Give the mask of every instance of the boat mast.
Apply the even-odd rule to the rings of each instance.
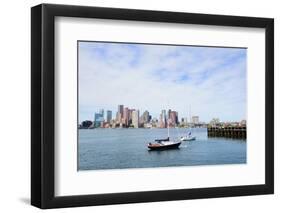
[[[169,123],[170,119],[169,115],[170,117],[169,113],[170,105],[168,100],[168,113],[167,117],[168,117],[167,121],[168,129],[168,138],[170,138],[169,127]]]
[[[189,129],[191,126],[191,122],[192,124],[191,117],[191,106],[189,104],[189,123],[190,121]]]
[[[170,138],[170,130],[169,123],[170,119],[168,117],[168,138]]]

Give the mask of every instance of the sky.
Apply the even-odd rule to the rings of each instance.
[[[201,122],[208,122],[213,118],[218,118],[222,121],[240,121],[246,118],[247,90],[247,49],[243,48],[233,48],[190,46],[161,45],[126,43],[115,43],[91,42],[79,41],[78,46],[79,108],[79,122],[94,119],[94,113],[101,109],[113,111],[113,117],[117,110],[117,106],[121,104],[130,108],[139,109],[141,114],[147,109],[153,117],[159,118],[162,109],[171,109],[179,112],[179,118],[198,115]]]

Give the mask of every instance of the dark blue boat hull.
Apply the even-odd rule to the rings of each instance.
[[[181,143],[176,143],[174,144],[162,146],[151,146],[147,147],[151,150],[149,151],[155,151],[159,150],[159,151],[171,149],[178,149]]]

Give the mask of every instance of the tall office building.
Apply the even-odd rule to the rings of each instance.
[[[162,110],[159,117],[158,127],[161,128],[166,128],[167,127],[166,122],[167,121],[166,116],[166,110]]]
[[[122,124],[123,116],[124,105],[118,105],[118,109],[116,115],[116,119],[117,123]]]
[[[122,113],[118,112],[116,114],[116,123],[119,123],[120,124],[122,120],[121,114]]]
[[[171,109],[169,109],[168,112],[168,119],[171,119]]]
[[[167,126],[167,121],[166,110],[162,110],[161,114],[162,114],[163,121],[165,129]]]
[[[121,115],[121,118],[123,118],[123,115],[124,105],[118,105],[118,111]]]
[[[95,113],[94,122],[95,127],[100,127],[102,122],[104,121],[104,118],[102,113]]]
[[[123,122],[122,123],[126,126],[128,126],[129,122],[129,111],[128,107],[125,107],[123,111],[123,121],[122,119]]]
[[[138,110],[134,110],[133,112],[132,110],[132,125],[135,127],[133,128],[138,128],[139,126],[139,111]]]
[[[174,125],[178,124],[178,113],[175,111],[171,111],[170,114],[170,125],[172,126],[176,126]]]
[[[107,118],[106,120],[109,124],[112,119],[112,111],[108,110],[107,111]]]
[[[143,123],[149,123],[150,119],[148,118],[150,118],[149,113],[147,110],[143,113],[142,118],[143,116]]]
[[[129,117],[128,121],[128,125],[132,124],[132,112],[136,110],[134,109],[129,109],[128,112],[129,110],[128,115],[128,119]]]

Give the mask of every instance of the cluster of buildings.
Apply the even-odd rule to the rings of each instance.
[[[94,116],[94,120],[92,121],[83,121],[80,126],[80,128],[118,128],[116,127],[123,128],[129,128],[129,127],[133,128],[137,128],[142,127],[146,124],[150,122],[151,118],[148,111],[145,111],[140,117],[140,113],[139,110],[133,109],[129,109],[128,107],[124,107],[124,105],[118,105],[118,107],[117,112],[115,117],[113,117],[113,114],[111,110],[107,110],[105,115],[104,109],[100,109],[99,112],[95,113]]]
[[[196,125],[200,125],[199,120],[199,116],[192,116],[190,124],[187,122],[187,118],[183,118],[179,120],[178,112],[170,109],[166,111],[167,110],[162,110],[158,118],[153,118],[147,110],[141,114],[139,110],[135,109],[131,109],[122,105],[118,105],[117,111],[115,116],[113,118],[113,114],[111,110],[107,110],[105,114],[104,108],[100,110],[94,114],[94,121],[87,120],[82,122],[79,126],[79,128],[164,128],[171,127],[186,126],[191,124]]]
[[[219,118],[214,118],[209,122],[208,127],[246,127],[247,123],[247,121],[246,120],[242,120],[239,122],[221,122]]]
[[[94,113],[94,120],[86,120],[81,123],[78,127],[82,129],[103,128],[162,128],[173,127],[204,127],[213,126],[211,127],[220,126],[246,126],[246,121],[244,120],[240,122],[230,122],[228,123],[222,122],[217,118],[212,119],[208,124],[204,122],[200,122],[199,116],[191,116],[188,122],[188,118],[183,118],[179,119],[178,112],[170,109],[166,111],[167,110],[162,110],[158,118],[154,118],[150,115],[149,111],[145,110],[142,115],[138,109],[131,109],[122,105],[118,105],[117,111],[115,116],[113,116],[113,112],[110,110],[104,111],[104,109],[100,109],[99,112]]]

